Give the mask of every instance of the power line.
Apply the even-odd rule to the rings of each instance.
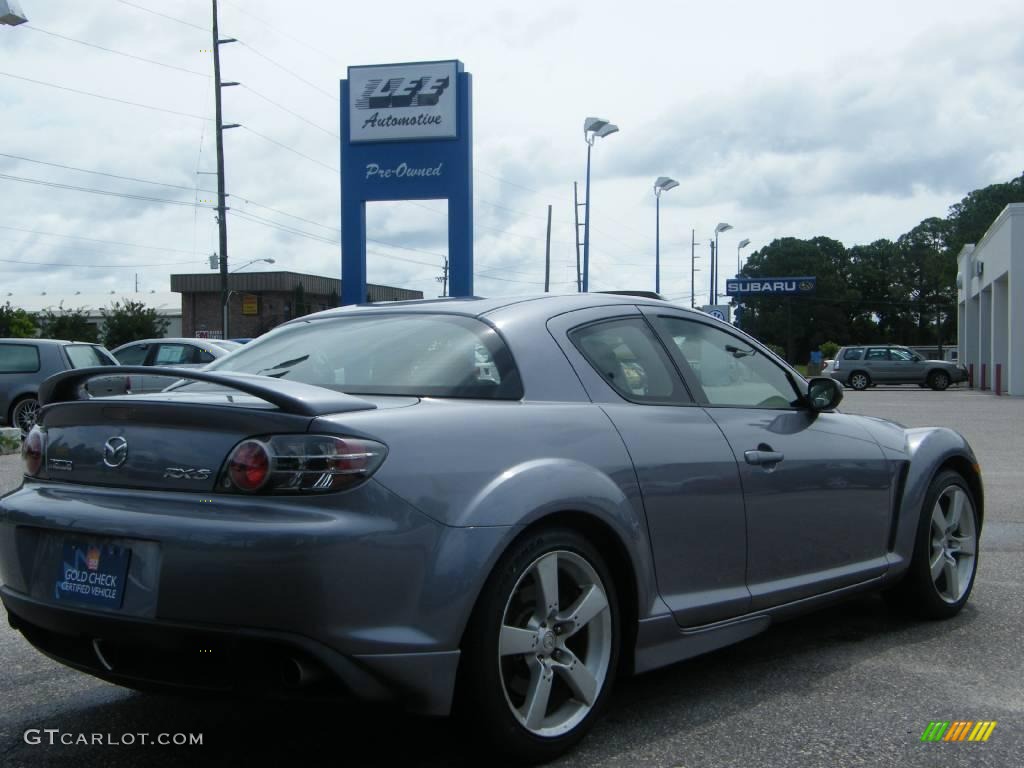
[[[299,75],[273,59],[267,56],[252,46],[241,40],[238,40],[239,44],[243,46],[252,52],[288,74],[312,88],[327,96],[333,100],[340,103],[340,99],[334,95]]]
[[[135,4],[126,0],[114,0],[122,4],[163,18],[204,32],[209,33],[210,29],[192,23],[172,16],[167,15],[149,8]]]
[[[0,262],[24,265],[38,266],[59,267],[90,268],[98,269],[119,268],[137,269],[150,268],[161,268],[165,266],[173,266],[200,263],[194,260],[179,262],[164,262],[156,264],[137,264],[129,265],[111,264],[107,263],[103,264],[50,263],[8,259],[4,259],[0,258]]]
[[[329,54],[310,44],[280,30],[278,25],[272,24],[254,15],[239,4],[225,0],[221,0],[225,3],[233,7],[239,12],[259,23],[271,31],[319,54],[327,59],[336,65],[340,63]]]
[[[105,47],[100,45],[81,40],[53,32],[32,25],[28,25],[23,28],[46,34],[50,36],[121,56],[155,65],[209,79],[210,75],[186,68],[173,65]]]
[[[312,162],[322,166],[327,169],[337,174],[340,173],[340,170],[301,152],[291,147],[262,134],[246,126],[239,126],[249,132],[264,140]]]
[[[135,200],[168,204],[189,207],[213,208],[212,207],[187,201],[183,201],[139,195],[130,194],[64,184],[42,180],[4,174],[0,174],[0,179],[72,191],[76,191]]]
[[[152,246],[134,243],[93,238],[42,231],[5,225],[0,225],[0,229],[15,231],[43,236],[79,240],[104,244],[122,245],[124,246],[176,253],[191,254],[193,251],[163,247]]]
[[[277,102],[257,91],[242,83],[241,86],[254,95],[260,98],[281,110],[293,116],[307,124],[323,132],[336,139],[340,140],[340,136],[333,132],[308,119],[302,115]]]
[[[33,79],[0,71],[0,75],[32,83],[104,100],[129,105],[164,113],[177,115],[207,121],[211,120],[211,118],[203,116],[140,103],[128,100],[120,99],[43,81]]]
[[[39,160],[27,157],[5,153],[0,153],[0,157],[6,157],[26,162],[107,177],[116,179],[160,186],[192,192],[196,191],[196,187],[168,183],[135,177],[126,176],[71,166],[62,164]],[[212,190],[201,189],[197,191],[215,194]]]
[[[534,194],[541,194],[538,190],[525,186],[496,175],[487,172],[480,169],[475,169],[476,172],[507,185],[515,187]]]

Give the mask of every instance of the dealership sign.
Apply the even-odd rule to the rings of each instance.
[[[734,278],[726,281],[726,296],[741,297],[755,295],[807,295],[814,294],[816,290],[816,277],[804,276],[800,277],[778,277]]]
[[[349,100],[350,142],[399,141],[423,139],[455,138],[457,134],[457,114],[456,61],[444,61],[402,65],[349,67]]]
[[[447,200],[448,220],[449,288],[450,296],[473,296],[472,79],[458,60],[349,67],[347,80],[341,80],[341,136],[342,304],[367,302],[366,277],[366,203],[378,201]]]

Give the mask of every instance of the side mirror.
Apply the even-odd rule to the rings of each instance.
[[[806,402],[809,409],[813,412],[831,411],[838,407],[843,398],[843,386],[837,381],[829,377],[814,377],[809,380]]]

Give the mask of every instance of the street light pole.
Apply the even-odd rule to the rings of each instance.
[[[743,239],[738,243],[737,250],[737,269],[736,274],[738,278],[740,272],[742,268],[741,257],[741,250],[749,245],[751,241],[748,239]]]
[[[718,238],[720,233],[733,228],[732,225],[723,222],[718,224],[715,229],[715,245],[713,253],[714,263],[712,269],[712,306],[718,305],[718,277],[719,257]]]
[[[591,164],[591,151],[596,138],[602,138],[618,131],[618,127],[606,120],[599,118],[587,117],[584,124],[584,137],[588,147],[587,152],[587,162],[585,188],[585,211],[584,234],[582,291],[587,293],[589,289],[589,257],[591,201],[590,196]]]
[[[660,294],[660,197],[661,193],[679,186],[678,182],[668,177],[658,177],[654,184],[654,190],[656,201],[656,259],[655,292]]]

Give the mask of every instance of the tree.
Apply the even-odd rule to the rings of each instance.
[[[96,327],[88,321],[88,315],[85,308],[64,309],[62,301],[56,312],[49,308],[45,309],[37,316],[40,332],[42,338],[89,342],[94,343],[98,341]]]
[[[0,306],[0,337],[11,338],[30,338],[35,336],[37,329],[36,317],[22,309],[13,307],[6,301],[6,305]]]
[[[792,361],[807,361],[810,351],[831,338],[848,338],[851,321],[851,309],[860,297],[850,288],[848,252],[841,243],[826,237],[817,237],[810,240],[791,238],[778,239],[751,255],[742,271],[744,277],[816,276],[817,291],[814,297],[786,297],[767,295],[746,297],[738,301],[737,322],[743,329],[771,344],[784,347]]]
[[[102,332],[104,345],[109,349],[113,349],[126,343],[142,339],[163,337],[169,324],[168,320],[159,316],[155,308],[147,308],[143,302],[127,299],[113,302],[109,308],[100,309],[103,320]]]

